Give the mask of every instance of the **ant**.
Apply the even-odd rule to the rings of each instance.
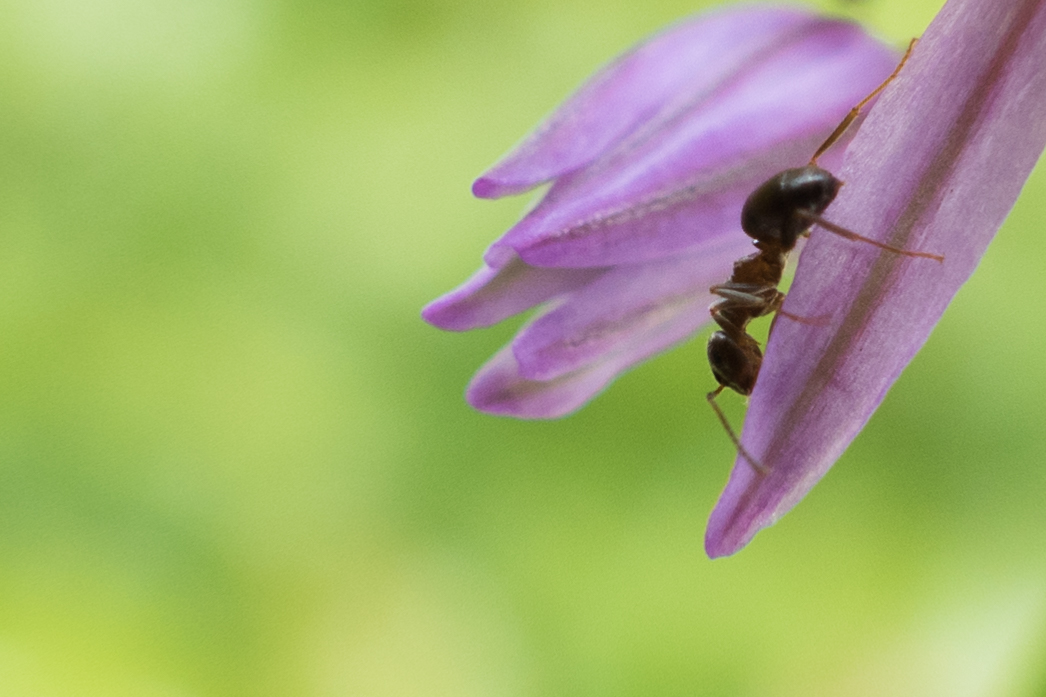
[[[746,397],[752,393],[759,374],[763,356],[758,342],[745,329],[751,320],[774,313],[771,330],[779,315],[806,324],[819,324],[818,318],[807,319],[780,310],[786,295],[778,290],[787,257],[801,236],[808,236],[814,224],[844,238],[867,243],[894,254],[944,261],[943,255],[897,248],[863,236],[825,220],[821,215],[834,200],[843,182],[817,165],[818,158],[839,139],[860,113],[862,109],[895,79],[907,61],[916,43],[914,38],[899,64],[888,78],[852,109],[814,154],[807,166],[782,171],[759,186],[747,199],[741,211],[741,227],[759,251],[736,262],[728,282],[711,287],[710,292],[720,298],[708,309],[720,329],[711,335],[706,348],[711,370],[720,385],[706,397],[738,451],[761,476],[770,471],[745,450],[715,399],[727,387]]]

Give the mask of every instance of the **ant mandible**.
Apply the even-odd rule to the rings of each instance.
[[[750,320],[773,313],[798,322],[817,324],[816,320],[805,319],[780,310],[786,295],[778,290],[787,257],[800,236],[807,236],[814,224],[847,239],[864,242],[895,254],[944,261],[943,255],[901,249],[870,239],[825,220],[821,216],[836,196],[843,182],[817,165],[818,158],[839,139],[860,113],[901,71],[917,42],[913,39],[900,63],[886,80],[853,108],[815,153],[807,166],[782,171],[762,184],[747,198],[741,213],[741,227],[759,251],[736,262],[728,282],[711,287],[710,292],[720,298],[708,308],[719,328],[709,339],[707,350],[710,366],[719,386],[706,397],[737,450],[761,476],[769,471],[745,450],[715,399],[727,387],[747,397],[752,393],[759,374],[763,356],[758,342],[746,332]]]

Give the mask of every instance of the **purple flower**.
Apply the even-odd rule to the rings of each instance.
[[[732,262],[752,249],[737,220],[745,196],[776,171],[803,164],[844,113],[890,72],[898,58],[853,26],[792,10],[747,7],[705,16],[677,26],[620,58],[594,77],[527,140],[474,184],[477,196],[494,197],[553,182],[539,204],[487,251],[484,268],[463,286],[426,307],[424,319],[444,329],[463,330],[488,325],[536,305],[545,306],[476,376],[466,396],[480,410],[529,418],[557,417],[578,408],[626,368],[688,337],[708,320],[709,285],[727,280]],[[842,454],[920,347],[1000,226],[1046,143],[1046,0],[949,0],[902,71],[870,111],[840,170],[827,155],[820,162],[847,183],[825,217],[840,225],[895,247],[945,254],[944,264],[898,255],[814,229],[783,309],[792,316],[828,319],[814,323],[777,321],[750,404],[741,442],[762,464],[758,470],[740,457],[708,524],[705,550],[713,557],[732,554],[798,502]]]
[[[710,285],[725,280],[734,260],[752,250],[737,221],[742,202],[758,184],[782,168],[804,163],[843,115],[892,71],[898,56],[854,25],[793,9],[744,7],[707,14],[677,25],[623,55],[595,75],[526,140],[473,184],[475,195],[490,198],[521,192],[551,180],[552,184],[538,205],[487,250],[484,267],[469,282],[425,307],[423,318],[441,328],[459,331],[490,325],[537,305],[545,305],[512,341],[478,372],[466,393],[470,404],[483,411],[525,418],[556,418],[579,408],[625,369],[689,337],[709,321]]]

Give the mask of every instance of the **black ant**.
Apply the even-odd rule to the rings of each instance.
[[[899,255],[944,261],[943,255],[901,249],[864,237],[820,217],[836,196],[843,183],[829,172],[817,166],[817,159],[839,139],[860,113],[901,71],[916,44],[914,39],[899,64],[887,79],[853,108],[815,153],[807,166],[782,171],[762,184],[747,198],[741,213],[741,227],[759,251],[736,262],[728,282],[711,287],[711,293],[721,298],[708,308],[720,330],[712,334],[707,345],[708,362],[719,385],[707,398],[737,450],[762,475],[769,471],[745,450],[715,399],[727,387],[747,397],[752,393],[759,374],[763,356],[758,342],[746,332],[750,320],[773,313],[798,322],[818,325],[818,319],[806,319],[780,310],[785,297],[778,289],[787,257],[800,236],[808,236],[814,224],[847,239],[864,242]]]

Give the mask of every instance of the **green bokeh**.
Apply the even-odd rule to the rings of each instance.
[[[732,449],[703,401],[710,381],[697,340],[639,368],[574,417],[551,423],[524,423],[476,414],[460,398],[469,376],[515,329],[509,325],[463,336],[441,333],[418,320],[419,307],[472,272],[485,245],[517,217],[522,201],[472,201],[468,183],[600,63],[646,34],[696,9],[693,3],[576,0],[493,5],[475,0],[182,0],[2,0],[0,9],[0,696],[349,696],[1037,695],[1046,687],[1046,524],[1044,294],[1039,291],[1046,177],[1041,166],[979,269],[860,438],[806,502],[736,557],[711,563],[701,550],[705,520],[727,475]],[[868,0],[821,6],[857,17],[900,44],[926,27],[939,2]]]

